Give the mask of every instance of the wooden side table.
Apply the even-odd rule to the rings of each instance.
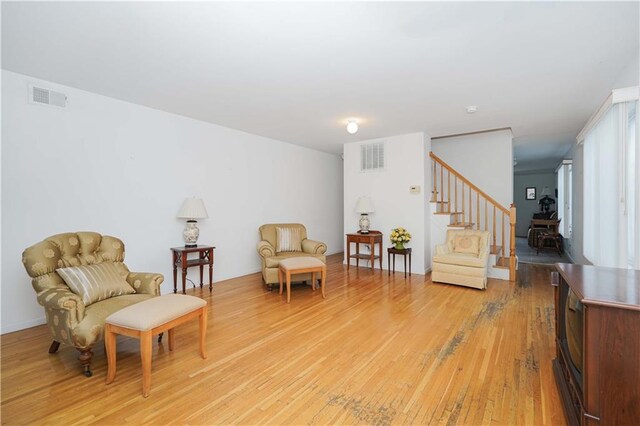
[[[199,266],[200,270],[200,287],[203,288],[203,269],[205,265],[209,265],[209,290],[212,292],[214,255],[215,246],[200,245],[193,247],[177,247],[171,248],[172,254],[174,293],[177,293],[177,268],[180,267],[182,271],[182,293],[186,294],[186,284],[187,268],[195,266]],[[188,259],[188,253],[198,253],[198,258]]]
[[[347,250],[347,270],[349,270],[351,257],[356,259],[356,267],[359,267],[359,260],[361,259],[370,260],[371,268],[373,272],[375,259],[379,259],[380,267],[382,271],[382,266],[383,234],[379,231],[371,231],[367,234],[351,233],[346,234]],[[359,245],[361,244],[368,244],[371,248],[370,254],[360,254]],[[351,252],[351,243],[356,243],[356,253],[352,255]],[[375,247],[378,243],[378,255],[375,255]]]
[[[404,275],[406,279],[407,273],[407,256],[409,260],[409,276],[411,276],[411,262],[412,248],[398,249],[394,247],[389,247],[391,248],[387,248],[388,256],[388,271],[390,276],[392,270],[390,265],[393,265],[393,271],[395,274],[395,258],[396,254],[403,255],[404,259]],[[393,264],[391,262],[391,256],[393,253]]]

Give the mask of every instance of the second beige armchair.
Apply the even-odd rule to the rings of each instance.
[[[448,230],[445,244],[436,246],[436,252],[433,259],[432,273],[431,277],[433,282],[453,284],[486,290],[487,280],[490,232],[475,230]]]
[[[306,229],[304,225],[295,223],[282,223],[278,224],[268,224],[262,225],[259,229],[260,237],[261,241],[258,242],[257,249],[262,261],[262,275],[264,283],[270,288],[279,283],[278,278],[278,269],[280,261],[289,258],[307,256],[317,258],[326,264],[326,259],[325,254],[327,247],[325,243],[308,239]],[[306,281],[311,279],[311,274],[296,275],[296,279],[302,281]],[[287,242],[293,242],[288,246]]]

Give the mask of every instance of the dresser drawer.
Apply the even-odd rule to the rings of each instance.
[[[369,237],[359,236],[354,236],[356,237],[351,237],[350,240],[355,243],[368,243],[370,242],[370,238]]]
[[[350,236],[349,238],[349,242],[356,243],[363,243],[367,244],[371,243],[375,241],[375,237],[373,236]]]

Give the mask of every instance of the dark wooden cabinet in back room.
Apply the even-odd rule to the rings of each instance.
[[[567,418],[570,425],[640,425],[640,271],[633,270],[564,264],[555,264],[559,274],[552,274],[552,282],[555,286],[556,349],[557,357],[552,364]]]

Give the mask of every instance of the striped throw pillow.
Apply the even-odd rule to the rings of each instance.
[[[300,228],[286,227],[276,227],[276,252],[301,252],[302,250],[301,241],[302,243],[302,233]]]
[[[112,263],[101,263],[99,264],[62,268],[56,270],[72,291],[79,296],[86,305],[112,297],[121,295],[135,293],[135,291],[120,274],[116,268]]]

